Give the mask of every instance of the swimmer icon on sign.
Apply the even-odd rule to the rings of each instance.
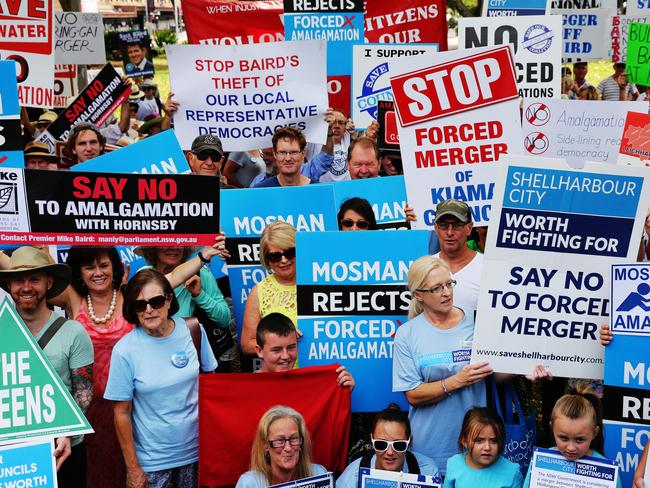
[[[538,155],[543,154],[547,150],[549,146],[549,142],[547,136],[540,132],[533,132],[525,137],[524,143],[526,150],[531,154]]]
[[[547,123],[550,119],[551,114],[548,106],[543,103],[533,103],[527,107],[526,111],[525,116],[528,122],[532,125],[537,126],[541,126]]]

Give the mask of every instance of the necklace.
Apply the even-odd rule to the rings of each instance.
[[[87,302],[88,314],[92,321],[96,323],[106,323],[113,313],[114,312],[117,300],[117,290],[113,288],[112,298],[107,312],[104,316],[99,318],[95,315],[94,310],[92,303],[91,295],[89,293],[87,296]]]

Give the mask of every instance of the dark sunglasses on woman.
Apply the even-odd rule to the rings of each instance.
[[[369,228],[369,222],[364,220],[361,220],[355,221],[351,219],[345,219],[341,220],[342,227],[347,228],[351,228],[356,224],[357,228],[364,230]]]
[[[284,250],[285,251],[271,252],[267,253],[266,256],[267,260],[271,263],[277,263],[281,261],[283,256],[288,260],[294,259],[296,255],[296,251],[295,247]]]
[[[133,309],[136,313],[140,313],[145,311],[148,304],[154,309],[159,309],[163,307],[167,301],[167,297],[162,295],[158,295],[153,297],[148,300],[136,300],[132,302]]]

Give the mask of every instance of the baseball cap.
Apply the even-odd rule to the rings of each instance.
[[[436,217],[435,221],[438,222],[443,216],[450,215],[466,223],[471,222],[471,213],[468,205],[464,202],[459,200],[449,199],[439,203],[436,208]]]
[[[192,144],[191,148],[191,152],[195,154],[208,150],[212,150],[217,152],[223,156],[224,154],[221,142],[219,138],[213,135],[209,134],[204,134],[206,135],[201,135],[195,138]]]

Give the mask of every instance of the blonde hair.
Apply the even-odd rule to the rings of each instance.
[[[296,229],[291,225],[282,221],[277,221],[267,225],[260,238],[260,261],[267,271],[271,271],[271,268],[266,256],[269,251],[269,246],[273,245],[284,250],[294,247],[295,249],[295,237]]]
[[[602,417],[600,401],[593,389],[589,385],[582,383],[578,383],[572,392],[564,395],[556,402],[551,413],[551,430],[557,417],[561,415],[569,419],[574,420],[585,418],[590,418],[595,430],[602,431]]]
[[[303,440],[301,451],[298,463],[294,471],[292,479],[295,480],[309,477],[313,475],[311,467],[311,443],[309,433],[306,427],[304,419],[300,413],[290,407],[284,406],[274,406],[265,412],[260,420],[252,447],[251,452],[251,459],[250,470],[262,473],[269,484],[272,484],[272,471],[270,459],[267,455],[268,437],[271,425],[278,420],[288,418],[294,420],[297,424],[299,433]]]
[[[442,267],[451,273],[448,263],[441,259],[430,255],[426,255],[419,258],[411,264],[408,273],[408,286],[412,296],[411,302],[409,308],[408,319],[412,319],[423,312],[422,304],[413,296],[413,292],[424,285],[428,278],[430,272],[435,269]]]

